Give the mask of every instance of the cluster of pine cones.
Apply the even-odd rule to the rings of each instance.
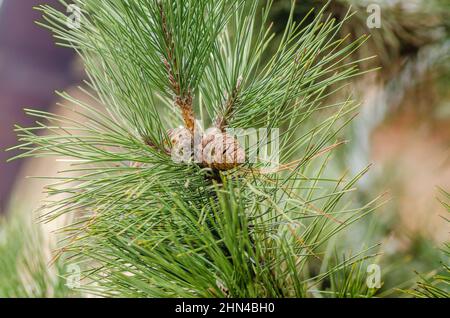
[[[239,144],[238,140],[233,136],[216,128],[210,128],[204,133],[198,132],[193,135],[187,128],[182,127],[171,129],[167,132],[171,143],[171,148],[167,150],[171,152],[173,158],[178,161],[188,161],[192,159],[202,166],[223,171],[232,169],[244,163],[245,161],[245,151]]]

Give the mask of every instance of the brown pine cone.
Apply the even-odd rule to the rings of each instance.
[[[196,159],[200,161],[204,165],[214,169],[223,170],[229,170],[234,168],[241,164],[243,164],[245,160],[245,151],[239,144],[235,137],[223,132],[219,129],[215,128],[211,128],[204,134],[199,144],[196,148]]]
[[[187,162],[191,160],[192,154],[192,150],[193,140],[191,132],[186,128],[181,127],[177,128],[171,129],[167,132],[170,139],[171,145],[172,146],[167,148],[168,152],[171,153],[172,159],[176,162]]]

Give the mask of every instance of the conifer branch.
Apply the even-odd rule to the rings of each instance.
[[[181,92],[180,83],[178,82],[179,76],[179,70],[178,63],[175,52],[173,36],[167,25],[167,20],[162,2],[163,1],[159,1],[158,4],[160,11],[161,22],[167,53],[167,59],[162,59],[167,71],[170,85],[175,95],[174,101],[176,106],[178,106],[182,113],[182,116],[186,127],[194,136],[195,124],[195,117],[193,109],[193,99],[190,90],[186,93]]]
[[[229,97],[227,98],[224,109],[222,114],[217,117],[215,121],[215,127],[216,127],[222,131],[224,131],[224,130],[227,125],[229,120],[232,115],[233,109],[237,103],[238,102],[239,94],[241,90],[242,81],[242,77],[239,77],[236,86],[233,90]]]
[[[297,24],[291,14],[284,34],[272,57],[266,58],[273,38],[268,20],[272,1],[267,1],[260,16],[259,1],[225,0],[151,0],[129,1],[103,0],[73,0],[85,12],[82,29],[66,29],[66,14],[48,6],[42,6],[47,25],[65,45],[78,49],[86,66],[90,85],[106,109],[101,111],[66,94],[61,97],[77,107],[67,107],[76,115],[82,115],[82,120],[36,110],[27,110],[27,114],[36,119],[36,127],[15,127],[21,144],[15,148],[23,151],[16,158],[48,156],[68,157],[79,163],[68,172],[62,173],[46,190],[53,201],[47,202],[47,221],[68,213],[85,212],[65,229],[67,252],[73,253],[75,260],[89,265],[85,275],[102,285],[85,287],[104,296],[140,297],[306,297],[312,282],[317,284],[344,268],[345,261],[321,258],[327,265],[320,273],[310,276],[308,268],[338,233],[377,208],[373,201],[361,207],[349,208],[347,204],[357,182],[367,170],[347,179],[330,177],[326,169],[338,135],[348,123],[357,106],[349,100],[328,105],[325,98],[336,91],[333,86],[359,73],[353,63],[339,64],[362,45],[363,38],[347,45],[336,36],[343,23],[324,18],[322,9],[311,23]],[[213,181],[210,175],[211,166],[173,162],[164,150],[168,129],[179,125],[179,111],[187,129],[194,131],[193,93],[198,94],[201,108],[206,107],[209,120],[222,130],[227,127],[283,128],[284,132],[280,137],[280,168],[265,174],[257,173],[270,164],[264,161],[245,164],[226,171],[216,169]],[[350,259],[356,264],[371,256],[364,251]],[[322,109],[328,110],[320,120],[313,118]]]

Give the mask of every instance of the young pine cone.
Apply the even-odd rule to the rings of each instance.
[[[192,150],[193,140],[191,132],[187,129],[183,127],[168,130],[168,136],[169,136],[172,148],[166,149],[171,153],[172,159],[176,162],[189,162],[192,156]]]
[[[169,129],[168,134],[171,142],[172,148],[168,149],[172,155],[172,159],[178,162],[189,162],[192,158],[201,165],[219,170],[230,170],[245,162],[245,151],[240,146],[236,138],[226,133],[223,133],[220,129],[214,128],[208,129],[205,134],[198,133],[193,137],[189,130],[183,127],[173,129]],[[195,151],[192,151],[193,144]]]
[[[197,154],[202,164],[211,168],[221,170],[230,170],[245,162],[245,151],[239,144],[235,137],[223,132],[219,129],[215,128],[211,128],[203,135],[199,144],[196,149]]]

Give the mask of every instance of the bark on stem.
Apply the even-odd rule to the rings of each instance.
[[[195,118],[193,110],[192,103],[193,102],[191,94],[190,93],[185,97],[181,97],[177,96],[175,100],[175,104],[180,108],[182,112],[182,116],[185,123],[186,128],[191,132],[192,136],[194,135],[195,127]]]

